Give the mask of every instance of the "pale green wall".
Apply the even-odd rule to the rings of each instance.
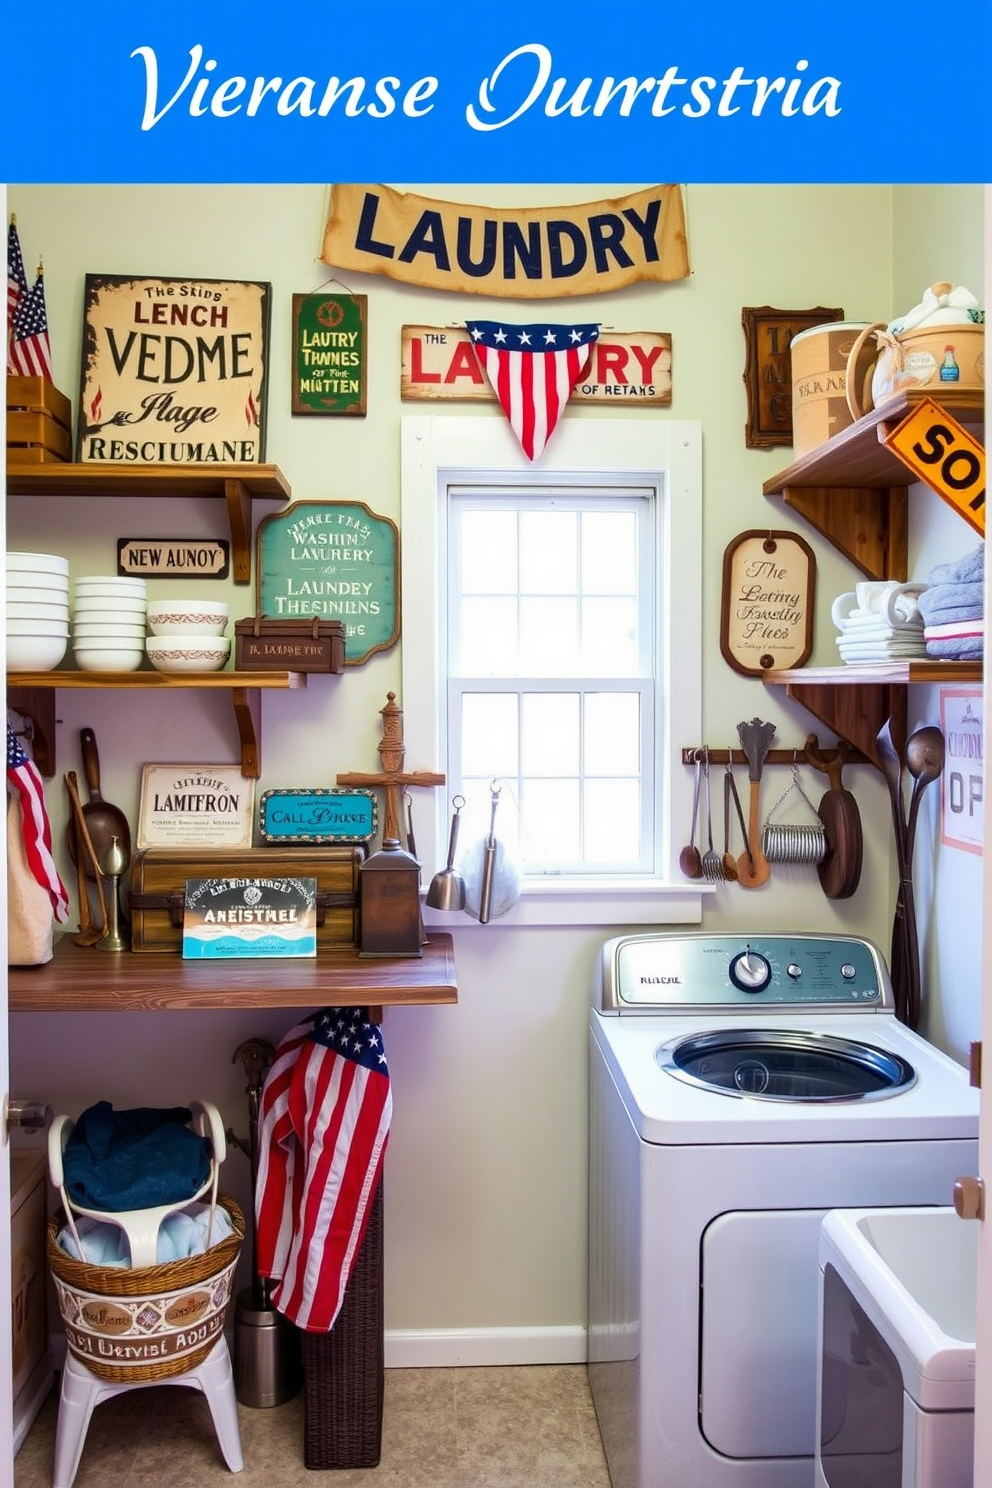
[[[396,1118],[387,1171],[387,1325],[388,1329],[569,1326],[584,1321],[586,1048],[589,984],[604,929],[517,931],[465,924],[454,928],[461,994],[458,1008],[391,1010],[385,1033],[395,1085]],[[569,302],[569,313],[616,328],[670,331],[674,350],[673,417],[702,422],[704,455],[704,733],[714,748],[736,740],[736,722],[758,716],[775,721],[782,746],[799,745],[817,722],[797,705],[726,667],[718,643],[722,555],[731,537],[754,526],[800,530],[818,554],[816,662],[835,660],[829,600],[852,585],[853,571],[799,519],[761,494],[762,482],[789,462],[790,450],[745,450],[743,306],[841,305],[848,319],[886,319],[894,307],[894,197],[890,187],[691,187],[685,191],[692,278],[668,286],[637,286],[608,298]],[[342,274],[350,290],[368,294],[371,379],[367,419],[292,419],[288,408],[290,295],[319,287],[334,272],[317,261],[326,199],[321,187],[253,187],[15,188],[10,193],[28,265],[43,252],[57,384],[76,400],[83,279],[85,271],[262,278],[274,284],[268,455],[287,475],[295,498],[356,499],[393,518],[399,510],[399,418],[425,408],[399,398],[400,327],[405,323],[445,324],[498,308],[496,303],[398,287],[384,279]],[[283,1013],[12,1018],[12,1083],[72,1112],[100,1096],[122,1104],[205,1096],[217,1101],[227,1122],[244,1126],[242,1075],[230,1066],[233,1048],[248,1034],[277,1038],[289,1021]],[[263,788],[332,783],[333,772],[373,766],[384,694],[400,682],[396,651],[338,678],[317,678],[303,695],[269,695],[264,706]],[[233,730],[225,701],[175,698],[165,710],[147,698],[63,693],[59,697],[61,767],[78,769],[78,727],[96,726],[108,798],[135,812],[139,764],[152,758],[230,759]],[[706,928],[833,929],[887,939],[889,911],[888,813],[879,781],[867,766],[847,772],[866,824],[865,877],[853,901],[826,902],[812,868],[784,868],[759,892],[721,886],[706,911]],[[9,502],[12,545],[71,550],[78,572],[111,563],[116,535],[211,534],[222,531],[220,512],[170,502],[146,511],[110,499],[78,507],[20,499]],[[415,187],[458,200],[503,204],[581,201],[620,193],[622,186],[465,188]],[[224,1181],[243,1197],[246,1175],[235,1153]],[[766,809],[789,782],[777,771],[764,791]],[[251,594],[229,594],[237,613],[251,612]],[[827,782],[809,774],[805,785],[817,800]]]

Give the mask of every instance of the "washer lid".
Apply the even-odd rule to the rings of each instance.
[[[913,1086],[917,1078],[914,1066],[893,1051],[860,1042],[814,1031],[731,1029],[697,1033],[669,1041],[658,1048],[655,1055],[660,1068],[676,1078],[715,1093],[773,1101],[813,1103],[862,1101],[890,1097]]]

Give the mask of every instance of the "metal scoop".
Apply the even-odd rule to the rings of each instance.
[[[465,904],[465,884],[461,876],[454,868],[460,821],[460,812],[465,803],[465,797],[456,794],[452,802],[453,808],[446,865],[433,878],[426,895],[427,906],[444,911],[455,911],[463,909]]]

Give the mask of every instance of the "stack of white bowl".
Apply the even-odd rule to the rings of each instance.
[[[163,599],[150,604],[147,612],[148,628],[151,633],[146,643],[147,654],[154,667],[161,671],[207,672],[221,669],[228,662],[231,642],[224,635],[229,616],[229,607],[225,602],[194,599]]]
[[[145,580],[140,578],[92,575],[75,579],[72,621],[73,650],[77,667],[83,671],[119,672],[136,670],[143,662],[147,601]]]
[[[68,646],[69,623],[69,561],[62,556],[27,552],[8,552],[6,580],[6,654],[8,671],[53,671],[62,660]]]

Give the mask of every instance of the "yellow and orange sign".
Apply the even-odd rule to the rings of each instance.
[[[905,419],[887,436],[885,443],[913,473],[952,506],[984,539],[986,479],[984,447],[933,399],[928,398],[921,401]]]

